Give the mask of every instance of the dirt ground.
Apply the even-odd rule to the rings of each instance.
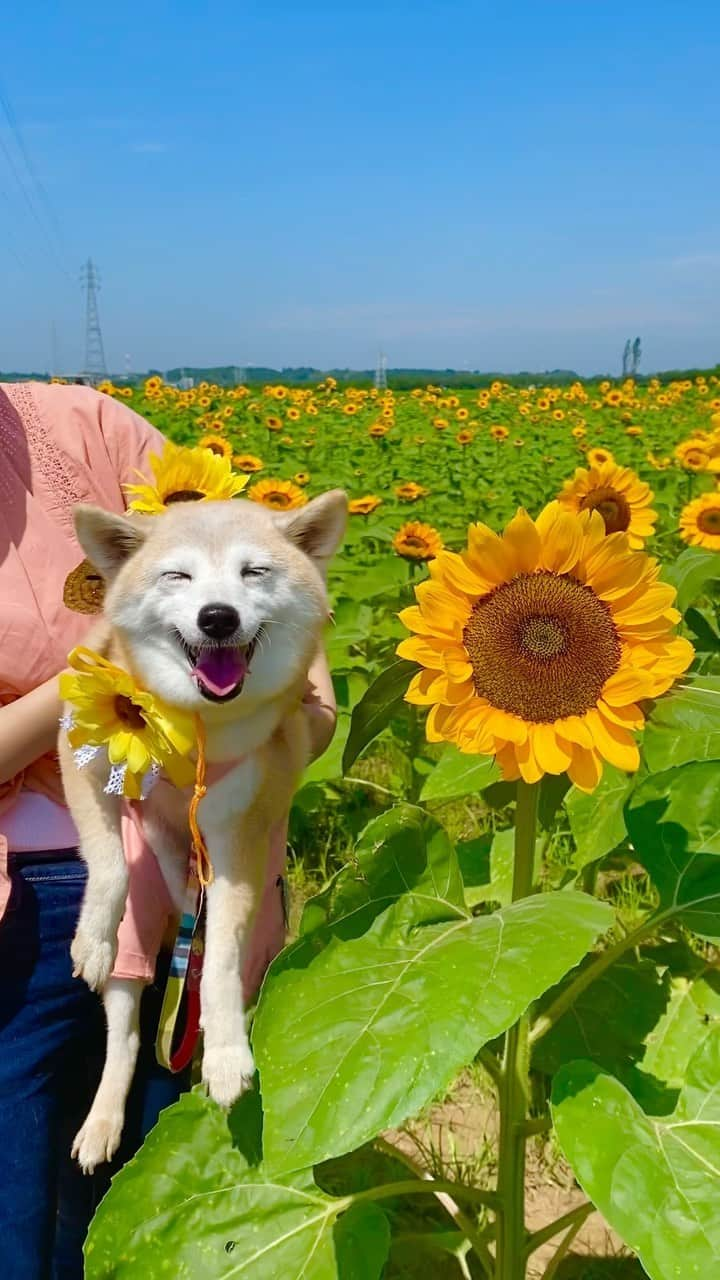
[[[387,1135],[389,1141],[418,1164],[434,1174],[472,1183],[481,1187],[492,1187],[496,1174],[496,1150],[498,1117],[491,1091],[470,1077],[459,1082],[447,1100],[431,1108],[424,1117],[402,1131]],[[587,1200],[552,1140],[540,1137],[529,1140],[528,1149],[527,1188],[527,1226],[533,1232]],[[646,1274],[598,1212],[592,1212],[573,1242],[571,1253],[558,1270],[557,1280],[643,1280]],[[540,1280],[562,1236],[541,1247],[532,1257],[528,1271],[528,1280]]]

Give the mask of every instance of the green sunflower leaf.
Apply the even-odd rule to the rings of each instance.
[[[674,1113],[659,1118],[646,1114],[620,1082],[589,1061],[578,1061],[561,1068],[553,1085],[552,1109],[557,1139],[581,1187],[628,1246],[636,1252],[651,1280],[671,1280],[692,1275],[702,1278],[714,1276],[720,1272],[720,1219],[717,1212],[718,1181],[720,1177],[720,1028],[712,1028],[693,1058]]]

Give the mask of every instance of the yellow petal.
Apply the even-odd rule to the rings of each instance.
[[[573,754],[572,760],[568,768],[568,775],[576,787],[585,792],[591,792],[597,787],[602,775],[602,762],[598,755],[595,751],[578,748]]]
[[[108,757],[111,764],[119,764],[125,762],[130,744],[131,734],[123,729],[113,734],[108,743]]]
[[[528,736],[528,724],[515,715],[495,707],[491,705],[488,709],[487,718],[488,724],[493,734],[497,737],[518,745],[525,742]]]
[[[520,775],[515,748],[509,744],[497,750],[496,755],[496,759],[505,781],[514,781],[518,779]]]
[[[436,672],[425,669],[411,677],[405,696],[406,701],[415,705],[431,705],[436,699],[428,691],[436,679]]]
[[[484,524],[470,525],[468,532],[468,550],[464,557],[467,563],[484,579],[488,581],[494,586],[506,581],[513,576],[514,559],[505,546],[502,538]]]
[[[567,741],[584,748],[592,748],[592,736],[589,729],[580,716],[570,716],[555,722],[555,727],[558,733]]]
[[[559,742],[553,724],[542,723],[531,725],[530,729],[533,751],[539,767],[546,773],[559,774],[566,770],[572,757],[572,751],[565,750]]]
[[[630,625],[635,625],[654,620],[666,609],[672,606],[676,593],[676,589],[668,584],[657,583],[641,594],[640,598],[629,605],[624,605],[620,610],[613,609],[613,619],[617,626]]]
[[[602,696],[610,706],[617,707],[651,696],[653,683],[652,676],[638,667],[625,666],[608,678],[603,687]]]
[[[439,671],[444,668],[444,642],[438,642],[428,637],[412,636],[400,642],[396,650],[397,656],[417,663],[425,667]]]
[[[532,783],[539,781],[542,776],[543,771],[536,758],[530,735],[526,742],[515,747],[516,757],[519,771],[525,782]]]
[[[482,575],[478,573],[459,555],[455,553],[444,551],[439,554],[429,566],[432,577],[447,584],[454,590],[459,590],[471,597],[476,598],[487,593],[492,587],[492,582]]]
[[[620,707],[610,707],[601,697],[598,701],[598,708],[605,720],[630,730],[637,730],[643,727],[645,719],[644,715],[636,705],[631,704]]]
[[[150,754],[145,743],[139,734],[131,734],[127,752],[127,765],[129,770],[134,773],[142,775],[149,769],[152,762]]]
[[[531,573],[537,568],[541,552],[541,540],[534,522],[525,510],[519,509],[516,515],[510,522],[504,531],[503,540],[510,552],[515,562],[515,573]]]
[[[628,731],[605,720],[597,709],[591,709],[585,717],[592,733],[596,750],[610,763],[616,767],[628,772],[636,771],[639,766],[639,751],[636,743]]]
[[[540,563],[543,568],[558,574],[569,573],[576,567],[583,551],[583,536],[581,527],[575,515],[559,511],[556,518],[551,524],[543,541]]]

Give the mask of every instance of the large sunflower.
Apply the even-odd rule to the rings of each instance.
[[[711,550],[720,551],[720,490],[702,495],[685,506],[680,514],[680,536],[690,545],[703,547]]]
[[[608,534],[626,532],[631,549],[641,549],[645,540],[652,535],[657,516],[650,506],[654,495],[648,485],[641,481],[630,468],[621,467],[611,460],[600,465],[576,469],[574,477],[566,482],[558,498],[559,503],[568,511],[577,512],[596,509],[602,517]]]
[[[483,524],[470,526],[466,553],[441,552],[429,567],[431,578],[415,588],[418,603],[399,615],[413,635],[398,646],[398,655],[419,663],[423,669],[412,679],[405,698],[412,703],[430,706],[426,729],[428,741],[452,741],[464,752],[495,755],[507,779],[539,780],[543,773],[567,773],[577,786],[590,792],[600,780],[603,759],[624,770],[636,770],[640,759],[632,733],[645,722],[637,701],[663,693],[693,660],[693,646],[672,632],[680,616],[673,606],[675,589],[658,581],[659,564],[642,552],[631,552],[625,534],[608,535],[598,512],[569,513],[554,501],[534,521],[521,509],[500,537]]]
[[[248,497],[253,501],[275,510],[282,511],[296,508],[307,503],[308,499],[304,491],[292,482],[279,479],[267,479],[254,483],[248,491]]]
[[[171,708],[153,695],[137,686],[131,675],[91,650],[78,647],[69,654],[68,662],[74,671],[61,674],[59,681],[60,696],[72,706],[72,724],[68,731],[68,742],[75,749],[85,746],[106,747],[110,764],[124,768],[124,794],[131,799],[140,799],[143,778],[153,765],[159,765],[177,787],[190,785],[195,775],[195,766],[187,759],[196,741],[192,716],[176,708]]]
[[[145,514],[160,514],[175,502],[231,499],[241,492],[247,483],[247,477],[234,475],[229,461],[204,448],[187,448],[166,442],[162,455],[151,454],[149,460],[155,483],[144,483],[124,486],[127,493],[137,495],[129,504],[129,509]]]

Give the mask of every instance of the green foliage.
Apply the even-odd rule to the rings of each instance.
[[[718,784],[718,764],[714,760],[688,764],[646,777],[633,790],[626,808],[626,821],[633,844],[642,860],[659,852],[668,857],[693,852],[720,854],[720,788]]]
[[[417,852],[425,866],[407,892],[375,916],[376,894],[388,894],[388,867],[383,859],[376,882],[371,859],[359,902],[355,885],[346,897],[340,886],[326,906],[324,922],[308,931],[274,963],[265,982],[255,1022],[253,1041],[266,1109],[264,1136],[266,1158],[276,1169],[297,1169],[355,1148],[381,1130],[396,1125],[427,1103],[484,1044],[504,1031],[544,991],[575,965],[613,921],[609,907],[579,893],[533,897],[489,916],[473,917],[466,908],[454,850],[433,824],[416,824]],[[375,917],[358,937],[357,917]],[[368,888],[374,902],[362,902]]]
[[[360,754],[375,737],[386,728],[395,714],[402,708],[404,696],[411,677],[417,669],[415,664],[398,658],[386,668],[369,687],[353,709],[351,729],[344,750],[342,762],[343,770],[347,772]]]
[[[720,676],[695,677],[686,687],[674,690],[656,703],[648,720],[644,736],[643,751],[648,767],[654,772],[697,761],[720,759]]]
[[[566,807],[575,844],[573,863],[578,870],[611,852],[625,839],[626,831],[623,806],[634,785],[632,777],[612,766],[606,764],[599,786],[591,793],[585,793],[573,787],[566,800]]]
[[[553,1088],[553,1114],[558,1140],[581,1186],[624,1240],[638,1254],[650,1280],[676,1280],[680,1275],[714,1276],[720,1254],[720,1223],[717,1212],[717,1171],[720,1167],[720,1028],[712,1028],[693,1057],[675,1111],[667,1117],[653,1117],[644,1113],[622,1084],[589,1061],[578,1061],[560,1069]]]
[[[111,1193],[101,1204],[86,1247],[86,1280],[166,1280],[170,1258],[172,1276],[217,1280],[242,1274],[250,1280],[285,1280],[290,1275],[308,1274],[315,1280],[380,1280],[389,1246],[390,1233],[387,1218],[376,1205],[332,1198],[318,1188],[310,1171],[291,1178],[278,1177],[263,1166],[260,1154],[262,1113],[258,1094],[246,1094],[229,1119],[209,1100],[194,1092],[164,1113],[140,1153],[115,1179]]]
[[[499,779],[500,770],[492,757],[463,754],[453,744],[446,744],[440,759],[425,783],[420,796],[422,801],[444,801],[475,794]]]
[[[631,955],[619,961],[592,983],[575,1001],[572,1007],[539,1042],[534,1051],[533,1066],[551,1076],[564,1064],[586,1054],[595,1064],[615,1074],[627,1076],[628,1069],[645,1058],[645,1040],[665,1014],[669,998],[669,980],[650,959],[638,960]],[[554,990],[541,1003],[541,1008],[559,993]],[[568,987],[565,981],[559,990]]]
[[[678,556],[674,563],[669,566],[664,575],[666,580],[677,588],[677,607],[684,613],[689,606],[695,602],[708,583],[720,578],[720,559],[716,552],[699,547],[689,547]]]

